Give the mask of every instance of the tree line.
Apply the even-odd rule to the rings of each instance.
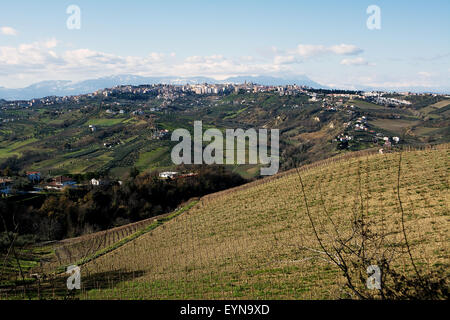
[[[141,220],[172,211],[182,203],[192,198],[230,188],[248,182],[239,175],[227,170],[222,166],[201,166],[196,169],[196,175],[182,178],[163,180],[159,178],[158,172],[139,174],[133,171],[129,178],[120,185],[116,183],[103,186],[91,186],[83,188],[66,188],[60,193],[20,196],[0,199],[0,232],[15,232],[21,235],[33,235],[35,241],[58,240],[90,233]]]

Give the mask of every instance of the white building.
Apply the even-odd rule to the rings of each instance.
[[[102,184],[102,181],[100,179],[96,179],[94,178],[92,179],[91,180],[91,185],[96,186],[98,186]]]
[[[178,172],[161,172],[160,174],[159,172],[159,177],[165,179],[170,179],[168,178],[172,179],[175,178],[178,174]]]

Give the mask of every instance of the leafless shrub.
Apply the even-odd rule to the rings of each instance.
[[[306,210],[306,214],[320,249],[302,247],[301,249],[314,251],[327,260],[338,267],[345,279],[346,286],[350,297],[364,299],[449,299],[448,285],[444,270],[440,267],[433,270],[420,270],[411,250],[411,246],[405,226],[405,211],[400,191],[401,179],[402,154],[400,151],[397,172],[396,198],[398,205],[398,212],[400,216],[399,230],[395,231],[386,229],[383,217],[375,219],[369,216],[369,190],[363,190],[363,177],[360,160],[357,177],[358,186],[352,211],[351,232],[347,234],[341,232],[339,225],[328,211],[324,201],[322,191],[319,189],[322,208],[320,215],[314,216],[310,209],[303,180],[299,169],[297,173],[301,188],[301,194]],[[376,266],[380,270],[378,287],[371,291],[367,286],[369,266]],[[409,259],[408,264],[399,268],[397,258],[406,254]],[[400,244],[395,238],[395,234],[400,234]],[[367,170],[365,179],[369,179]]]

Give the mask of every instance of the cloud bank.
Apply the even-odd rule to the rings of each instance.
[[[2,27],[0,27],[0,33],[4,35],[11,36],[16,36],[18,33],[14,28],[6,26]]]

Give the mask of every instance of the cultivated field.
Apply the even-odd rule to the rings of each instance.
[[[365,151],[319,162],[275,176],[204,197],[194,201],[168,215],[103,232],[64,241],[52,246],[57,259],[41,268],[34,268],[33,272],[43,272],[47,276],[39,285],[35,283],[2,292],[1,298],[67,298],[65,266],[76,263],[81,269],[81,288],[74,296],[83,299],[324,299],[357,298],[346,286],[346,280],[342,272],[325,253],[337,248],[339,239],[350,239],[350,247],[364,249],[368,264],[373,264],[383,257],[389,257],[390,267],[397,272],[408,276],[414,274],[414,266],[423,276],[433,270],[440,272],[439,278],[449,277],[449,145],[441,145],[431,149],[408,151],[401,153],[376,154],[372,151]],[[370,229],[372,234],[384,236],[361,244],[355,237],[355,224],[363,221]],[[368,291],[365,285],[366,273],[364,265],[361,284],[355,284],[363,294]],[[347,262],[353,262],[351,255],[346,255]]]
[[[298,175],[292,172],[279,179],[270,179],[216,195],[204,197],[194,208],[146,234],[82,266],[82,288],[80,297],[90,299],[180,299],[245,298],[268,299],[331,299],[355,296],[343,289],[345,280],[338,268],[329,261],[318,244],[309,221]],[[352,218],[361,207],[365,219],[373,224],[375,230],[386,233],[385,243],[377,248],[392,255],[392,264],[399,272],[412,273],[411,263],[403,238],[401,216],[397,192],[399,153],[379,155],[369,155],[301,170],[307,203],[319,236],[326,248],[332,248],[335,232],[343,237],[352,233]],[[425,272],[441,267],[448,272],[449,256],[449,196],[448,189],[449,153],[448,146],[442,146],[437,150],[412,151],[403,153],[401,165],[400,194],[405,215],[404,220],[410,248],[420,272]],[[369,252],[375,257],[382,252]],[[335,224],[326,223],[330,217]],[[367,246],[368,252],[375,248]]]

